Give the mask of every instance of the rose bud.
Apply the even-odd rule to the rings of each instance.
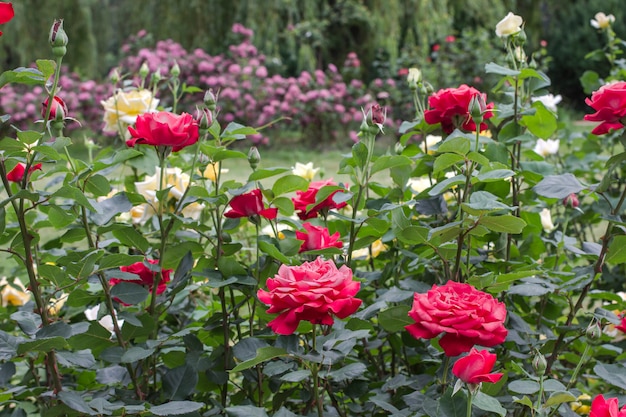
[[[579,207],[580,203],[578,197],[575,193],[571,193],[571,194],[564,198],[563,201],[563,205],[566,207],[570,207],[575,208]]]
[[[68,113],[68,109],[64,101],[59,97],[55,95],[51,106],[49,115],[48,120],[54,120],[58,119],[61,120],[65,119]],[[41,115],[45,119],[49,103],[49,97],[42,103]]]

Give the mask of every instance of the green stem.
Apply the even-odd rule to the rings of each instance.
[[[311,368],[313,379],[313,395],[317,411],[318,417],[324,417],[323,398],[320,397],[319,380],[319,374],[320,364],[316,363],[311,364]],[[317,325],[313,324],[312,327],[312,349],[315,353],[317,351],[316,346],[316,331]]]
[[[473,399],[475,394],[468,386],[468,397],[467,404],[466,417],[471,417],[472,413],[472,407]]]

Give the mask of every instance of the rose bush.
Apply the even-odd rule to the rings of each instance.
[[[352,270],[344,265],[338,268],[333,261],[326,261],[319,257],[311,262],[305,262],[298,266],[281,265],[277,274],[266,282],[268,290],[260,289],[257,294],[260,301],[270,306],[266,312],[279,315],[267,324],[276,333],[285,335],[294,334],[301,320],[308,321],[314,324],[333,325],[334,321],[333,316],[343,319],[355,313],[363,301],[355,297],[360,287],[360,282],[353,280]]]
[[[450,281],[441,286],[434,285],[426,294],[415,293],[412,308],[408,314],[416,323],[406,326],[407,330],[413,337],[431,339],[443,333],[445,335],[438,341],[447,356],[455,356],[468,351],[476,345],[490,347],[498,345],[504,342],[508,333],[504,325],[506,318],[506,308],[504,304],[495,299],[489,294],[477,290],[471,285]]]

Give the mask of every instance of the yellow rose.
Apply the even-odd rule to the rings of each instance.
[[[518,33],[522,30],[523,18],[510,12],[496,25],[495,32],[498,37],[507,37]]]
[[[590,22],[591,26],[597,29],[603,30],[608,28],[615,21],[615,17],[611,14],[607,15],[603,12],[599,12],[594,15],[595,19],[591,19]]]
[[[570,407],[572,411],[573,411],[579,415],[588,415],[590,411],[590,405],[591,397],[587,394],[581,394],[577,399],[577,401],[570,403]]]
[[[292,169],[292,173],[305,179],[311,182],[315,176],[320,169],[320,168],[313,168],[313,162],[308,162],[307,164],[303,164],[298,162],[297,161]]]
[[[388,248],[382,241],[380,238],[371,244],[371,257],[375,258],[380,255],[380,253],[387,250]],[[353,258],[364,258],[369,261],[370,257],[370,248],[367,247],[356,250],[352,253]]]
[[[202,174],[203,177],[215,183],[217,180],[218,173],[223,174],[228,172],[228,169],[221,169],[220,167],[220,163],[218,162],[214,162],[216,163],[209,163],[206,168]]]
[[[104,118],[105,126],[102,131],[117,133],[120,129],[125,131],[127,126],[135,123],[138,115],[156,111],[159,100],[153,97],[151,91],[143,89],[126,91],[119,90],[111,97],[105,101],[101,101],[101,105],[104,107],[105,113]]]
[[[68,294],[64,293],[63,292],[59,298],[50,298],[49,302],[48,313],[50,315],[58,315],[58,314],[64,305],[67,300],[68,296]]]
[[[27,303],[30,299],[30,293],[28,293],[22,282],[16,277],[10,284],[5,276],[0,279],[0,287],[2,288],[0,291],[2,306],[5,307],[9,305],[16,306],[21,306]]]

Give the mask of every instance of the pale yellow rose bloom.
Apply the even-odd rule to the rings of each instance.
[[[221,169],[220,164],[221,166],[220,162],[216,162],[214,163],[209,163],[206,168],[202,174],[203,177],[215,183],[217,180],[218,173],[223,174],[228,173],[229,169]]]
[[[297,161],[292,169],[293,174],[301,177],[311,182],[315,176],[320,169],[321,168],[314,168],[313,162],[308,162],[307,164],[303,164],[298,162]]]
[[[49,302],[48,313],[50,315],[58,315],[68,298],[68,294],[64,293],[62,293],[60,297],[56,298],[50,298]]]
[[[419,178],[410,178],[407,183],[407,186],[410,187],[414,194],[419,194],[432,186],[431,181],[428,177],[421,177]]]
[[[519,33],[522,29],[523,20],[521,16],[516,15],[510,12],[496,25],[495,32],[498,37],[507,37]]]
[[[540,213],[541,224],[545,232],[548,233],[555,229],[555,227],[552,221],[550,210],[548,208],[544,208]]]
[[[428,153],[429,154],[434,154],[433,146],[442,141],[442,136],[432,135],[427,135],[425,139],[420,144],[420,148],[425,154],[427,149]]]
[[[374,258],[378,257],[380,254],[388,249],[388,246],[383,243],[381,239],[378,239],[371,244],[371,256]],[[370,259],[370,247],[366,247],[353,251],[352,255],[354,259],[355,258],[365,258],[366,260]]]
[[[591,397],[587,394],[583,394],[577,397],[577,401],[570,403],[570,407],[572,411],[579,415],[588,415],[591,408],[589,404],[583,404],[582,401],[591,402]]]
[[[408,69],[407,82],[410,84],[414,83],[416,85],[422,81],[422,74],[420,70],[417,68],[413,67]]]
[[[21,306],[27,303],[30,299],[30,293],[28,292],[19,278],[14,278],[13,282],[10,284],[5,276],[0,279],[0,283],[1,291],[0,289],[1,302],[3,307],[12,306]]]
[[[557,138],[556,140],[548,139],[549,140],[538,139],[533,151],[545,158],[549,155],[553,155],[558,153],[560,142]]]
[[[131,220],[136,224],[144,224],[151,216],[155,214],[155,210],[158,206],[158,200],[156,194],[159,189],[158,183],[161,176],[161,168],[156,166],[156,171],[154,175],[146,177],[143,181],[135,183],[135,187],[138,193],[146,199],[147,203],[139,206],[135,206],[131,209],[130,214]],[[179,168],[166,168],[163,189],[169,188],[168,199],[180,200],[190,183],[190,177]],[[194,202],[184,207],[182,211],[182,216],[198,220],[202,211],[206,206]]]
[[[136,89],[138,90],[125,91],[119,90],[111,97],[101,103],[105,111],[104,119],[105,125],[102,131],[116,133],[121,129],[124,130],[130,125],[134,124],[138,116],[145,113],[157,111],[159,100],[154,98],[151,91],[144,89]]]
[[[597,29],[603,30],[608,28],[615,21],[615,17],[611,14],[607,15],[603,12],[599,12],[593,17],[596,19],[591,19],[590,22],[591,26]]]

